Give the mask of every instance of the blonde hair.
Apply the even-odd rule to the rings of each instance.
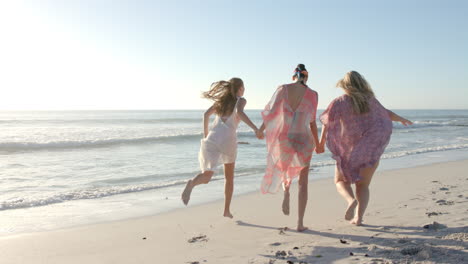
[[[373,97],[374,97],[374,93],[371,87],[362,75],[355,71],[351,71],[346,73],[343,79],[340,80],[336,85],[337,87],[341,87],[347,95],[351,97],[354,111],[358,114],[365,113],[369,111],[369,105],[368,100]]]
[[[202,97],[214,101],[214,108],[216,113],[220,116],[224,116],[229,114],[233,112],[237,98],[237,94],[240,88],[244,85],[242,79],[238,78],[232,78],[228,81],[219,81],[212,84],[210,90],[203,92]]]

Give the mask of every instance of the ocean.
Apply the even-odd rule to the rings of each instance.
[[[202,132],[202,110],[172,111],[155,110],[151,111],[0,111],[0,235],[49,230],[73,226],[145,216],[184,207],[179,198],[187,180],[199,172],[198,154]],[[408,127],[395,123],[391,141],[385,152],[379,170],[385,170],[409,167],[468,158],[468,110],[394,110],[399,114],[413,121],[415,125]],[[265,166],[266,150],[264,141],[257,140],[253,132],[245,124],[241,124],[238,131],[238,156],[235,173],[235,195],[258,191]],[[223,174],[221,168],[210,184],[197,187],[192,194],[191,205],[223,199]],[[310,180],[333,177],[334,163],[328,152],[313,156]],[[260,110],[248,110],[247,113],[256,124],[261,125]],[[234,216],[236,211],[234,198],[233,209]]]

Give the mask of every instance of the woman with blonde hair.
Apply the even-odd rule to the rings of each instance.
[[[321,114],[320,119],[323,124],[320,144],[317,147],[316,152],[323,152],[325,143],[336,161],[335,182],[337,190],[348,204],[345,214],[345,219],[356,225],[362,225],[363,216],[369,201],[369,186],[373,175],[377,168],[381,156],[389,142],[392,131],[392,121],[400,122],[404,125],[412,124],[412,122],[384,108],[376,98],[368,82],[357,71],[350,71],[337,83],[337,87],[342,88],[345,94],[333,100],[325,111]],[[355,184],[356,190],[355,195],[350,184]]]
[[[244,121],[258,136],[258,129],[251,121],[244,111],[246,100],[242,97],[244,93],[245,89],[243,81],[239,78],[233,78],[228,81],[221,81],[213,83],[209,91],[203,93],[203,97],[215,102],[204,114],[203,119],[203,137],[201,144],[199,155],[199,160],[201,172],[192,179],[188,181],[181,197],[184,204],[188,204],[192,190],[196,186],[202,184],[206,184],[211,180],[215,170],[220,163],[224,164],[225,184],[225,203],[223,216],[232,218],[230,207],[233,193],[235,160],[237,156],[237,128],[240,121]],[[215,113],[216,117],[211,128],[209,130],[209,117]]]

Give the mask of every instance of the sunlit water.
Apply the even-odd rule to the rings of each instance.
[[[84,224],[143,216],[183,207],[179,197],[187,179],[199,172],[198,153],[202,129],[202,111],[77,111],[57,112],[0,112],[0,235],[29,231],[45,230]],[[392,169],[468,158],[468,110],[402,110],[396,112],[414,121],[413,127],[405,127],[395,123],[391,141],[384,154],[380,169]],[[235,194],[258,191],[265,164],[265,143],[256,139],[252,131],[242,123],[239,129],[238,140],[244,144],[239,144],[236,168]],[[223,198],[223,177],[221,169],[213,183],[201,187],[193,193],[192,204],[202,203]],[[311,179],[331,177],[334,163],[328,152],[322,155],[313,155]],[[248,115],[259,125],[261,121],[259,111],[248,111]]]

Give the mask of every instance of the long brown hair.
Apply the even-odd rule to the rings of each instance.
[[[232,78],[228,81],[219,81],[212,84],[209,91],[203,92],[202,97],[209,99],[214,101],[214,106],[216,114],[220,116],[225,116],[233,112],[237,99],[237,94],[240,88],[244,85],[242,80],[239,78]]]
[[[340,87],[344,90],[347,95],[351,97],[353,103],[353,107],[354,111],[358,114],[367,113],[369,110],[369,105],[368,100],[375,96],[371,87],[362,75],[355,71],[349,71],[344,77],[344,78],[339,81],[336,86]]]

